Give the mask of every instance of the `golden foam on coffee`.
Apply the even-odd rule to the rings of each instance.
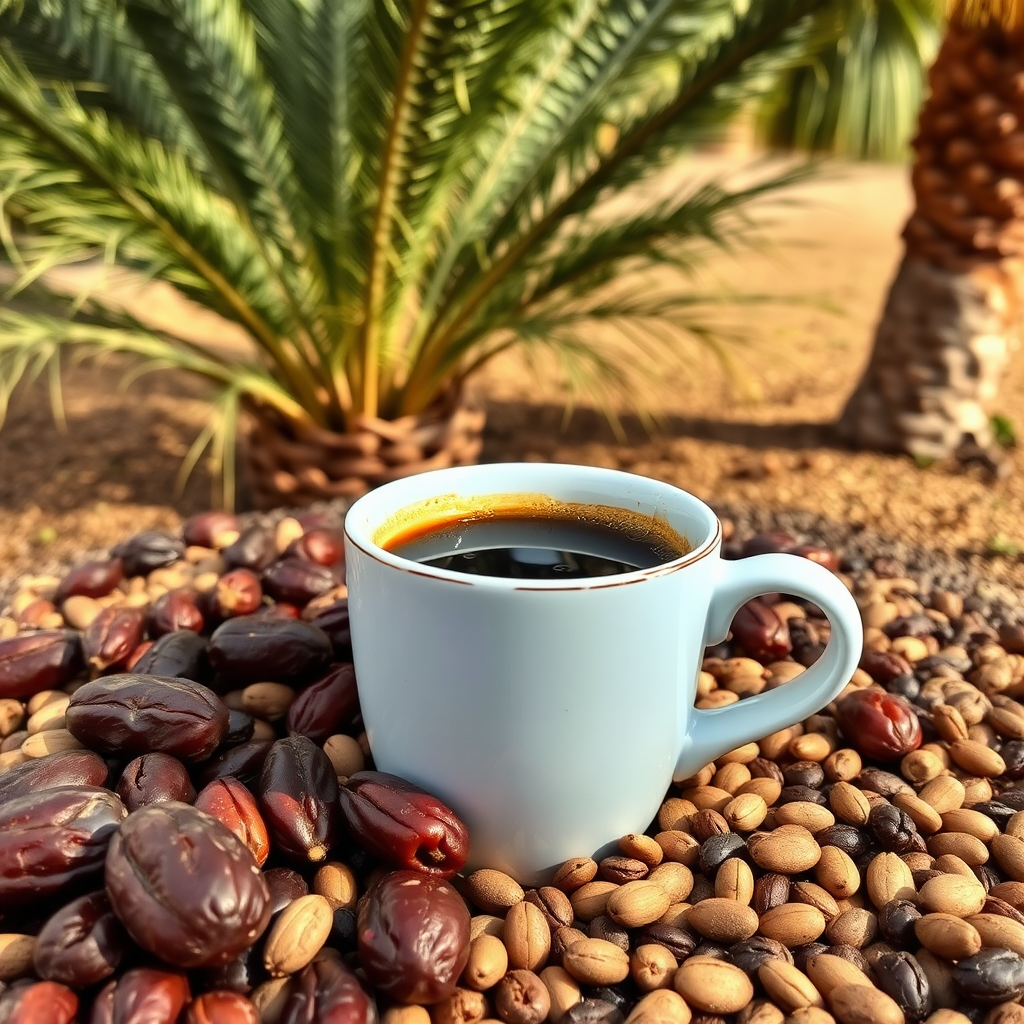
[[[406,544],[426,534],[460,524],[489,519],[533,517],[585,523],[617,530],[635,539],[644,539],[665,550],[668,560],[687,554],[692,548],[691,543],[664,519],[627,509],[607,505],[560,501],[539,493],[507,493],[468,497],[452,493],[432,497],[400,509],[377,528],[372,538],[374,544],[387,550]]]

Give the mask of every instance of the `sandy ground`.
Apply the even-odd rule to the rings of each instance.
[[[645,398],[660,414],[660,429],[651,435],[630,414],[623,417],[625,437],[616,437],[599,411],[580,405],[566,423],[564,394],[549,382],[538,381],[515,355],[492,364],[478,380],[489,414],[484,460],[539,459],[623,467],[678,483],[714,504],[801,509],[976,560],[984,558],[991,575],[1024,584],[1024,453],[1013,451],[1014,475],[997,483],[956,467],[917,468],[909,459],[845,450],[830,429],[869,355],[873,329],[901,251],[898,236],[911,202],[903,167],[831,166],[825,176],[791,194],[796,203],[774,212],[769,251],[717,258],[705,267],[700,284],[777,297],[773,305],[731,305],[722,318],[743,337],[736,354],[747,382],[761,397],[746,395],[698,348],[687,354],[688,371],[666,370]],[[142,528],[169,525],[210,504],[210,479],[198,470],[180,496],[174,492],[180,461],[204,423],[203,386],[173,373],[152,374],[122,391],[120,367],[112,365],[74,369],[65,374],[66,429],[54,424],[44,384],[20,389],[0,436],[0,577],[104,544]],[[162,323],[186,329],[191,336],[215,344],[236,344],[235,331],[212,316],[188,308],[167,288],[122,289],[119,298]],[[997,407],[1024,431],[1024,360],[1015,360]]]

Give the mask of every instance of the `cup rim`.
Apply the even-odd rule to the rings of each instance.
[[[520,462],[516,463],[490,463],[428,471],[386,483],[357,499],[346,513],[344,527],[345,541],[370,558],[391,568],[428,579],[508,591],[552,591],[559,592],[602,589],[642,582],[677,572],[705,558],[719,547],[722,539],[722,526],[719,517],[705,502],[679,487],[654,478],[619,470],[573,464]],[[437,483],[422,494],[398,500],[375,518],[377,526],[389,515],[420,500],[458,488],[458,484],[478,474],[502,469],[517,472],[536,472],[542,477],[549,474],[553,481],[566,472],[594,474],[604,479],[634,485],[638,481],[673,493],[692,505],[691,511],[703,519],[706,527],[704,540],[679,558],[647,568],[611,576],[576,578],[569,580],[536,580],[468,574],[426,565],[402,557],[374,543],[352,515],[360,508],[385,499],[388,492],[399,492],[413,488],[417,482],[429,479]],[[535,489],[543,491],[543,484],[538,484]],[[510,493],[495,489],[492,493]],[[513,493],[525,488],[513,488]]]

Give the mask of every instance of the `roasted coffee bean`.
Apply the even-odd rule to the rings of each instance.
[[[252,738],[255,728],[255,719],[250,715],[240,710],[229,710],[228,729],[223,741],[223,746],[232,746],[247,742]]]
[[[344,907],[334,909],[330,943],[342,953],[353,951],[357,948],[357,919],[356,912],[352,909]]]
[[[761,659],[766,662],[777,661],[786,657],[792,649],[788,626],[780,620],[770,606],[757,598],[743,604],[732,619],[731,633],[750,657]]]
[[[36,939],[33,954],[33,965],[38,977],[77,989],[87,988],[111,976],[119,966],[127,951],[128,937],[112,910],[105,892],[99,891],[73,900],[54,913],[46,922]]]
[[[95,752],[84,750],[69,750],[64,752],[47,755],[10,768],[0,774],[0,804],[49,789],[67,786],[103,787],[110,775],[106,764]]]
[[[812,958],[821,954],[829,952],[830,948],[828,945],[818,942],[812,942],[794,948],[791,952],[792,962],[797,969],[806,974],[807,964]]]
[[[190,998],[190,990],[187,978],[182,974],[142,967],[130,970],[105,986],[97,996],[93,1006],[90,1024],[175,1024]]]
[[[157,569],[164,568],[184,558],[184,544],[179,540],[163,532],[154,530],[140,533],[117,545],[111,551],[111,557],[121,559],[126,577],[144,576]]]
[[[699,852],[699,861],[701,872],[712,877],[721,864],[727,859],[738,856],[747,859],[747,851],[746,842],[742,836],[734,833],[727,833],[722,835],[715,835],[710,837],[701,844]]]
[[[910,793],[914,791],[903,778],[897,774],[873,767],[865,767],[861,772],[856,781],[858,787],[867,791],[874,792],[890,800],[899,793]]]
[[[782,770],[777,763],[768,759],[761,757],[757,757],[747,763],[747,767],[751,774],[751,778],[768,778],[777,781],[781,787],[784,783],[784,775]]]
[[[239,536],[240,524],[238,518],[230,513],[219,511],[207,511],[189,517],[182,525],[182,539],[186,545],[202,547],[210,549],[221,549],[234,542]]]
[[[656,922],[645,927],[638,933],[636,941],[637,947],[648,944],[658,944],[668,949],[676,958],[680,962],[691,955],[696,945],[696,941],[693,935],[683,929],[673,925]]]
[[[125,674],[105,677],[83,685],[73,694],[65,715],[67,728],[76,738],[102,753],[135,755],[152,752],[171,754],[187,762],[202,761],[210,756],[226,735],[228,722],[228,709],[212,691],[201,685],[184,679]]]
[[[986,892],[990,891],[996,886],[1002,883],[1005,879],[995,867],[989,864],[971,866],[972,871],[985,888]]]
[[[212,966],[232,960],[255,942],[269,922],[269,890],[248,848],[219,820],[186,804],[166,803],[144,807],[128,817],[112,839],[106,860],[106,890],[117,916],[140,946],[166,961],[182,967]]]
[[[552,932],[559,927],[571,925],[574,919],[574,914],[570,900],[562,891],[552,886],[543,886],[538,889],[531,889],[526,892],[524,899],[538,908],[544,916]]]
[[[999,800],[985,801],[973,804],[970,809],[986,815],[993,820],[1002,831],[1006,824],[1016,811],[1000,799]],[[1005,744],[999,753],[1005,754]]]
[[[901,616],[886,624],[883,628],[885,635],[891,638],[903,637],[907,636],[916,638],[932,635],[938,625],[935,620],[924,614],[915,614],[908,616]]]
[[[957,963],[953,968],[952,979],[954,986],[961,995],[985,1006],[1019,999],[1024,992],[1024,958],[1008,949],[985,949],[980,952]]]
[[[77,1014],[79,1003],[77,995],[67,987],[51,981],[36,982],[26,981],[12,986],[5,992],[0,985],[0,1023],[5,1024],[74,1024],[78,1019]]]
[[[783,769],[783,780],[786,787],[808,787],[812,789],[818,789],[825,781],[825,774],[820,764],[809,761],[797,761]]]
[[[739,551],[739,557],[745,558],[755,555],[769,553],[788,552],[799,543],[797,538],[788,532],[780,531],[756,533],[742,544]]]
[[[1024,810],[1024,789],[1017,790],[1011,789],[1003,792],[999,794],[999,802],[1009,807],[1015,811]]]
[[[252,1002],[239,993],[223,990],[213,990],[196,997],[187,1007],[181,1019],[182,1024],[260,1024],[259,1013]]]
[[[130,656],[143,639],[146,625],[146,615],[141,609],[132,607],[111,607],[102,609],[87,627],[82,638],[83,652],[87,662],[93,672],[100,673],[123,667]]]
[[[883,850],[898,853],[904,853],[918,847],[920,840],[915,824],[907,813],[891,804],[880,804],[869,811],[868,826]]]
[[[243,568],[259,573],[277,559],[278,554],[273,531],[262,526],[253,526],[243,531],[238,538],[221,552],[225,562],[230,569]]]
[[[570,1007],[561,1018],[562,1024],[624,1024],[625,1018],[622,1009],[607,1000],[592,998],[586,998]]]
[[[913,674],[898,676],[884,684],[886,691],[912,702],[916,700],[920,693],[921,684]]]
[[[829,947],[827,951],[829,954],[837,956],[852,964],[866,974],[871,970],[860,949],[854,946],[846,944],[837,944]]]
[[[789,901],[791,885],[789,877],[780,873],[767,872],[755,881],[752,905],[759,916]]]
[[[879,931],[886,942],[898,947],[908,947],[916,943],[915,924],[923,915],[915,904],[906,899],[894,899],[884,904],[877,914]]]
[[[149,633],[151,637],[157,638],[170,633],[182,631],[202,632],[204,627],[204,617],[197,603],[197,594],[188,588],[178,588],[161,595],[154,604],[150,612],[149,621]]]
[[[223,749],[199,767],[196,774],[196,788],[201,788],[218,779],[230,777],[236,778],[250,790],[256,790],[266,758],[274,742],[269,740],[253,740]]]
[[[919,747],[922,741],[920,725],[908,702],[894,695],[870,688],[853,691],[837,703],[836,718],[843,735],[868,757],[883,762],[897,760]]]
[[[927,976],[916,958],[906,951],[883,953],[874,963],[874,974],[877,986],[894,1000],[910,1021],[921,1021],[931,1013],[933,1006],[930,984]]]
[[[1016,780],[1024,779],[1024,740],[1012,740],[1002,743],[999,752],[1005,763],[1006,767],[1003,776],[1009,779]]]
[[[370,891],[358,910],[358,943],[360,963],[373,985],[389,997],[404,1002],[432,1004],[450,996],[469,957],[470,915],[465,903],[451,885],[442,879],[412,871],[395,871],[383,877]]]
[[[629,932],[606,915],[599,915],[592,920],[588,926],[588,937],[599,939],[610,942],[626,952],[630,951],[630,937]]]
[[[289,707],[286,717],[286,727],[289,734],[303,735],[321,745],[332,735],[343,732],[350,726],[359,708],[354,670],[351,664],[333,665],[325,675],[299,692],[296,698]]]
[[[835,846],[854,859],[864,855],[870,848],[870,841],[864,832],[851,825],[837,824],[822,829],[815,833],[815,839],[820,846]]]
[[[153,644],[131,668],[132,674],[171,678],[181,678],[196,682],[203,682],[208,674],[206,659],[207,639],[191,631],[179,631],[160,637]]]
[[[581,991],[585,997],[604,1001],[616,1007],[624,1012],[635,1000],[636,994],[634,989],[626,987],[628,983],[619,985],[581,986]]]
[[[82,647],[79,634],[71,630],[44,630],[24,632],[7,639],[0,639],[0,698],[27,698],[46,690],[61,688],[75,677],[83,665]]]
[[[691,956],[698,957],[708,957],[724,961],[731,962],[728,949],[713,942],[705,941],[696,946]]]
[[[336,840],[341,813],[337,778],[330,760],[321,748],[304,736],[292,736],[275,742],[266,756],[260,777],[258,791],[260,806],[274,848],[301,862],[318,862],[324,859]]]
[[[783,943],[763,936],[755,936],[751,938],[734,944],[728,950],[730,962],[748,974],[755,974],[762,964],[770,960],[780,960],[793,964],[793,956]]]
[[[87,786],[64,786],[10,800],[0,806],[0,908],[23,907],[101,877],[108,845],[126,811],[120,800],[108,790]]]
[[[800,785],[784,787],[776,801],[777,806],[796,802],[817,804],[824,807],[828,802],[826,794],[820,790]]]
[[[649,866],[638,859],[617,855],[612,855],[601,860],[598,864],[598,879],[605,881],[610,881],[620,885],[633,881],[645,879],[649,872]]]
[[[53,600],[58,607],[70,596],[83,596],[91,598],[105,597],[115,589],[124,577],[124,568],[120,559],[87,561],[70,570],[61,581],[56,590]]]
[[[321,629],[328,637],[332,645],[335,661],[346,662],[352,660],[350,623],[347,598],[341,598],[309,619],[311,624]]]
[[[309,677],[326,667],[332,655],[332,646],[326,634],[308,623],[286,619],[273,619],[250,615],[229,619],[217,628],[210,639],[207,655],[212,668],[239,685],[270,679],[286,684]]]
[[[191,803],[195,800],[196,794],[185,766],[175,758],[163,753],[150,753],[134,759],[126,767],[117,785],[116,792],[129,812],[153,803],[172,801]]]

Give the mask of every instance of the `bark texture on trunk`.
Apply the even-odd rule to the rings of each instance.
[[[839,432],[855,446],[903,452],[919,457],[945,458],[966,449],[993,449],[989,420],[1001,377],[1019,338],[1021,269],[1024,264],[1024,33],[1007,34],[997,28],[969,29],[952,20],[930,75],[931,93],[920,115],[912,180],[916,203],[902,235],[907,246],[877,329],[869,365],[838,421]]]

